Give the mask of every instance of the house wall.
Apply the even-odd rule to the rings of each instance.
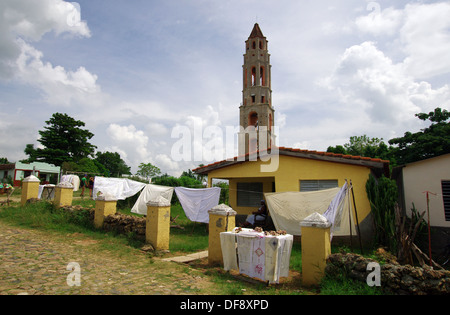
[[[427,203],[425,191],[429,191],[437,195],[429,194],[429,198],[430,220],[431,226],[442,227],[450,227],[450,222],[445,220],[441,181],[444,180],[450,181],[450,154],[445,155],[409,164],[403,168],[403,179],[406,213],[410,216],[413,203],[420,213],[427,210]],[[424,218],[427,220],[427,213]]]
[[[30,164],[19,162],[15,162],[15,169],[12,176],[13,180],[13,185],[17,187],[21,186],[21,181],[31,173],[34,169],[36,173],[35,176],[43,179],[48,182],[53,174],[59,175],[60,171],[60,167],[55,166],[50,164],[39,162],[30,163]]]
[[[6,182],[6,180],[10,175],[13,180],[14,180],[14,169],[9,169],[11,170],[1,170],[0,173],[1,177],[0,175],[0,181]]]
[[[279,166],[276,171],[269,173],[265,173],[261,172],[261,165],[270,163],[270,161],[265,163],[260,161],[251,162],[247,162],[212,171],[208,175],[210,186],[213,178],[230,180],[230,206],[240,214],[248,214],[257,209],[257,205],[253,208],[242,208],[236,206],[236,183],[240,181],[247,181],[252,182],[259,181],[264,183],[264,192],[272,192],[272,182],[275,181],[275,192],[300,191],[300,180],[338,180],[339,187],[343,186],[346,180],[352,180],[355,195],[356,207],[358,211],[358,219],[360,223],[367,218],[370,213],[370,205],[365,190],[365,185],[370,173],[370,168],[361,166],[302,158],[279,155]]]

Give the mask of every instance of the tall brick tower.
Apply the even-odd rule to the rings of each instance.
[[[269,148],[275,143],[273,134],[272,133],[274,117],[274,110],[272,106],[271,74],[270,55],[268,52],[268,41],[264,36],[258,24],[256,23],[246,43],[246,53],[244,54],[243,77],[243,101],[240,107],[240,125],[243,129],[239,134],[239,155],[244,155]]]

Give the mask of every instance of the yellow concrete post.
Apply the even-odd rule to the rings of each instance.
[[[102,228],[103,226],[104,220],[107,216],[115,214],[117,209],[117,200],[110,198],[106,196],[99,196],[96,198],[95,207],[94,224],[96,228]]]
[[[331,252],[330,229],[331,225],[327,219],[318,213],[314,213],[306,218],[300,223],[301,231],[302,263],[302,282],[304,286],[314,286],[319,284],[325,273],[326,261]]]
[[[157,199],[149,201],[147,204],[146,231],[146,242],[152,245],[155,250],[169,250],[170,230],[170,201],[160,196]]]
[[[73,195],[73,185],[67,182],[60,182],[55,188],[55,195],[53,203],[55,207],[59,208],[62,207],[66,206],[70,206],[72,205]]]
[[[209,210],[209,237],[208,260],[209,264],[214,265],[218,264],[223,265],[223,260],[220,237],[220,232],[227,232],[232,231],[235,227],[235,217],[237,213],[231,208],[223,204],[221,204]]]
[[[21,205],[24,206],[29,199],[37,199],[39,194],[39,185],[40,181],[36,176],[32,175],[23,180],[22,183]]]

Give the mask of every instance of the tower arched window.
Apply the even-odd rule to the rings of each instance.
[[[258,114],[255,112],[251,112],[249,115],[249,121],[248,125],[251,126],[257,127],[258,123]]]
[[[254,67],[252,67],[252,76],[251,74],[252,78],[252,86],[255,86],[256,84],[256,68]]]
[[[259,82],[260,86],[265,86],[265,74],[264,67],[260,67],[260,75]]]

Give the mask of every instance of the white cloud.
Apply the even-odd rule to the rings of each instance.
[[[404,48],[405,52],[408,56],[403,62],[407,72],[415,77],[423,78],[427,78],[448,73],[450,72],[450,2],[443,2],[426,5],[413,4],[415,5],[407,5],[405,9],[405,22],[401,29],[400,38]]]
[[[147,134],[148,134],[151,136],[164,136],[168,135],[169,131],[167,127],[163,124],[158,122],[149,122],[146,127]]]
[[[111,139],[114,145],[114,147],[122,152],[125,152],[124,156],[124,160],[133,166],[138,166],[141,162],[146,163],[147,160],[150,159],[150,154],[148,150],[148,142],[149,140],[142,130],[138,130],[134,125],[125,126],[121,126],[117,124],[110,124],[106,131],[108,135]]]
[[[389,37],[392,44],[400,43],[400,50],[396,53],[402,53],[405,57],[402,64],[406,73],[417,78],[425,79],[450,72],[450,2],[439,2],[438,3],[426,4],[417,3],[411,4],[407,4],[404,9],[395,9],[391,7],[366,15],[357,18],[355,22],[356,28],[361,32],[373,35],[377,38],[382,38]]]
[[[347,113],[352,113],[355,130],[369,130],[371,126],[379,129],[380,136],[388,140],[393,135],[401,135],[407,130],[411,131],[417,129],[417,119],[414,115],[420,112],[428,112],[439,106],[450,107],[450,89],[448,84],[436,90],[427,82],[422,81],[418,82],[404,71],[404,66],[400,63],[396,64],[371,42],[366,42],[348,48],[342,56],[333,74],[324,81],[329,88],[336,92],[340,99],[340,105]]]
[[[16,61],[16,78],[27,84],[40,88],[44,94],[46,101],[50,104],[62,106],[68,106],[74,102],[77,104],[86,104],[93,105],[96,99],[101,98],[101,88],[96,84],[97,76],[92,74],[83,67],[79,67],[76,71],[68,71],[60,66],[54,66],[48,62],[44,63],[42,60],[43,54],[39,51],[22,40],[18,38],[17,42],[21,50],[21,54]]]
[[[18,36],[34,41],[40,40],[44,34],[54,31],[56,35],[67,33],[77,36],[90,37],[91,34],[86,22],[81,20],[81,14],[79,4],[58,0],[42,0],[38,1],[16,0],[3,0],[0,9],[3,13],[3,23],[8,26],[7,30],[12,32]]]
[[[79,17],[79,7],[75,6],[71,3],[60,0],[42,0],[38,1],[16,0],[2,0],[0,4],[0,40],[0,78],[12,78],[17,69],[15,64],[17,59],[23,51],[23,47],[22,42],[17,40],[18,38],[28,41],[35,42],[40,40],[45,34],[53,31],[57,35],[64,34],[70,34],[74,36],[91,37],[90,31],[85,21],[73,19],[73,17]]]
[[[180,176],[182,172],[180,169],[180,165],[176,162],[171,159],[168,155],[164,154],[157,154],[155,158],[155,164],[162,170],[164,170],[163,173],[167,172],[171,174],[177,174],[174,176]]]
[[[14,162],[26,158],[24,153],[25,145],[21,146],[16,145],[19,143],[33,143],[38,136],[37,129],[30,128],[30,126],[36,127],[33,120],[19,113],[15,114],[10,114],[0,111],[0,157],[6,157],[9,161]],[[0,108],[3,106],[0,101]]]
[[[385,35],[392,36],[396,34],[401,26],[404,15],[402,10],[398,10],[390,7],[381,11],[375,10],[371,13],[359,17],[355,20],[355,24],[358,29],[363,32],[369,33],[376,36]]]

